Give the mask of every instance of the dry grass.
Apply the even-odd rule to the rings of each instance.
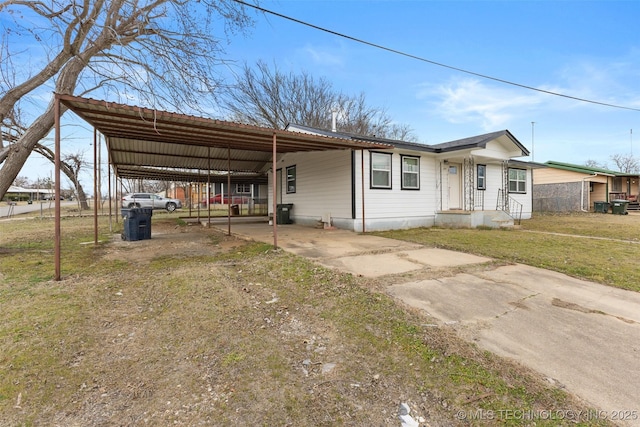
[[[529,370],[463,342],[446,326],[425,325],[422,315],[399,306],[367,280],[329,270],[263,244],[243,242],[208,229],[190,226],[169,217],[153,216],[154,239],[138,242],[121,242],[100,219],[100,245],[93,247],[92,218],[67,218],[63,224],[63,281],[52,281],[52,222],[36,220],[0,222],[0,309],[4,316],[0,329],[0,426],[215,425],[369,426],[400,425],[397,414],[399,403],[408,402],[415,417],[422,417],[423,425],[523,425],[523,419],[463,420],[456,416],[461,410],[470,415],[499,411],[572,410],[585,409],[578,401]],[[536,425],[574,425],[570,420],[538,420]]]
[[[598,237],[624,240],[634,242],[640,242],[640,213],[633,212],[628,215],[617,215],[597,213],[547,214],[536,213],[532,219],[523,221],[522,228],[526,230],[557,233],[562,233],[574,235]]]

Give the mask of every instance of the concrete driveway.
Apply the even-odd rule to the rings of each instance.
[[[520,265],[473,269],[473,273],[443,274],[439,278],[406,282],[402,274],[428,268],[436,273],[444,268],[491,261],[486,258],[340,230],[320,230],[292,225],[278,227],[278,245],[288,251],[311,259],[323,265],[368,277],[386,276],[389,294],[405,303],[423,310],[434,322],[453,326],[461,336],[496,354],[514,359],[539,372],[550,382],[566,389],[590,403],[610,418],[628,411],[624,425],[640,425],[640,293],[622,290],[573,278],[546,270]],[[273,244],[272,227],[265,224],[233,224],[232,233]]]

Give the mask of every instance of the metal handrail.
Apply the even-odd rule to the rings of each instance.
[[[521,220],[523,205],[512,197],[502,189],[499,189],[497,199],[496,210],[502,210],[515,220],[519,226],[521,224]]]

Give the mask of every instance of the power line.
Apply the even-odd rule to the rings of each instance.
[[[255,5],[239,0],[232,0],[237,3],[299,24],[362,44],[423,62],[464,73],[478,77],[542,93],[588,103],[609,107],[634,111],[640,111],[640,108],[635,108],[591,100],[542,89],[487,75],[441,63],[398,50],[380,45],[322,27]]]

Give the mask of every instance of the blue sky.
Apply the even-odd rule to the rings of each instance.
[[[367,1],[363,0],[307,1],[262,1],[261,7],[340,33],[435,62],[516,83],[580,98],[640,109],[640,34],[636,23],[640,13],[640,1]],[[486,79],[371,47],[267,14],[257,18],[256,26],[248,37],[235,39],[228,49],[232,57],[252,63],[260,59],[276,63],[282,70],[295,72],[305,70],[330,80],[336,89],[353,94],[364,92],[370,105],[382,107],[397,121],[411,125],[421,143],[434,144],[507,128],[531,150],[535,161],[555,160],[581,164],[590,159],[607,163],[611,154],[627,154],[634,150],[640,153],[640,112],[601,106],[550,95]]]
[[[262,0],[261,7],[317,26],[435,62],[504,80],[574,97],[640,109],[640,1],[476,1]],[[640,154],[640,112],[576,101],[486,79],[379,49],[267,14],[257,14],[255,26],[245,35],[235,35],[226,47],[227,57],[240,66],[245,62],[252,64],[259,60],[277,64],[285,72],[308,72],[317,78],[323,77],[332,83],[335,89],[353,95],[364,93],[369,105],[384,108],[392,118],[411,127],[421,143],[434,144],[503,129],[509,130],[534,154],[524,160],[546,161],[551,160],[582,164],[589,159],[614,166],[608,157],[613,154]],[[42,158],[30,161],[20,176],[36,177],[50,166]]]

